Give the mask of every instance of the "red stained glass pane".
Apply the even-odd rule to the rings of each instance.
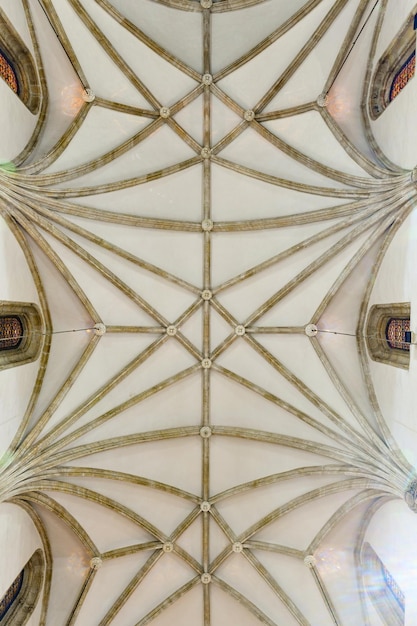
[[[18,84],[16,75],[11,65],[4,56],[0,52],[0,75],[6,82],[12,90],[16,93],[18,92]]]
[[[0,318],[0,350],[8,350],[16,348],[20,345],[23,337],[23,328],[22,323],[19,317],[5,316]]]
[[[415,74],[416,60],[416,53],[414,52],[408,59],[397,74],[395,76],[391,86],[389,98],[390,102],[400,93]]]
[[[410,319],[405,319],[391,318],[388,322],[386,329],[386,337],[388,344],[390,348],[408,351],[410,350],[410,345],[409,341],[406,341],[406,333],[410,333]]]

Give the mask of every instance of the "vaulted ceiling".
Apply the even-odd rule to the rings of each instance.
[[[377,625],[382,623],[363,588],[359,552],[375,514],[394,501],[411,525],[413,515],[402,500],[412,476],[417,438],[412,388],[414,346],[408,372],[370,361],[365,338],[368,307],[379,302],[414,302],[415,282],[408,269],[415,258],[413,211],[417,194],[412,169],[417,157],[413,134],[392,123],[396,110],[412,121],[415,84],[410,84],[376,123],[369,118],[366,104],[372,69],[415,5],[389,0],[157,0],[0,0],[0,7],[32,52],[41,80],[41,110],[34,116],[3,83],[0,92],[9,121],[0,150],[1,300],[37,303],[43,320],[41,356],[33,363],[0,372],[2,467],[0,478],[1,507],[19,506],[33,522],[48,565],[44,588],[30,624],[93,626],[186,626]],[[3,573],[2,588],[7,588],[17,571]]]

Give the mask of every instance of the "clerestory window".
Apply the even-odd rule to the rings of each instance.
[[[22,319],[17,316],[0,316],[0,351],[13,350],[19,347],[23,340],[24,326]]]
[[[10,586],[3,597],[0,601],[0,626],[24,626],[33,612],[36,606],[40,596],[43,584],[45,572],[45,559],[42,551],[38,549],[33,554],[22,570]]]
[[[0,8],[0,76],[8,85],[25,106],[34,114],[38,112],[41,98],[41,90],[39,78],[35,63],[31,53],[3,11]]]
[[[389,348],[409,352],[411,340],[410,323],[410,318],[390,318],[387,323],[385,334]]]
[[[376,67],[371,84],[369,95],[369,111],[372,119],[377,119],[390,104],[401,92],[415,76],[416,56],[416,34],[415,29],[416,21],[416,17],[413,12],[408,18],[400,31],[393,40],[391,44],[380,59]]]
[[[4,54],[0,52],[0,74],[3,79],[13,91],[17,94],[18,92],[18,83],[16,74],[10,62],[9,62]]]
[[[376,361],[405,369],[409,368],[411,338],[410,321],[410,303],[392,303],[386,304],[375,305],[370,309],[366,329],[366,340],[369,353],[371,358]]]
[[[395,75],[392,81],[389,94],[389,102],[391,102],[404,88],[408,83],[415,75],[416,61],[416,53],[415,49],[402,66]]]
[[[42,332],[42,323],[39,311],[35,304],[16,302],[0,302],[0,370],[24,364],[33,361],[38,357],[43,337]]]
[[[404,626],[405,622],[405,596],[395,579],[370,544],[367,542],[362,546],[361,557],[362,574],[366,590],[383,623],[387,626]]]
[[[0,623],[3,622],[7,614],[10,610],[17,599],[22,588],[24,575],[24,570],[22,570],[13,582],[3,597],[0,601]]]

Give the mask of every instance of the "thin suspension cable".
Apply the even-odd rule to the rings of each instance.
[[[339,75],[347,61],[364,29],[365,29],[372,15],[380,0],[376,0],[376,1],[373,7],[365,21],[354,40],[351,45],[347,53],[345,58],[328,89],[328,93],[329,92]]]
[[[49,336],[57,334],[73,333],[78,332],[83,332],[91,330],[93,331],[98,329],[95,327],[87,327],[85,328],[74,329],[51,331],[45,332],[34,330],[29,333],[25,333],[21,335],[14,335],[11,337],[0,337],[0,342],[10,341],[10,339],[23,339],[30,336],[36,335],[45,336]]]
[[[338,335],[353,337],[359,336],[355,333],[350,333],[339,331],[327,329],[317,329],[317,333],[324,333]],[[365,335],[365,334],[360,337],[366,338],[370,338],[375,339],[381,343],[386,343],[389,341],[383,338],[379,335]],[[417,342],[409,342],[405,341],[395,340],[395,343],[403,345],[417,345]],[[408,331],[411,332],[413,331]]]

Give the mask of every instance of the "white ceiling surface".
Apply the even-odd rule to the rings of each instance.
[[[353,562],[353,548],[368,501],[347,515],[315,544],[314,539],[339,508],[365,488],[361,483],[324,495],[318,491],[311,500],[264,525],[261,520],[293,499],[349,477],[349,473],[298,474],[229,496],[225,491],[243,483],[305,467],[343,463],[320,449],[277,444],[281,435],[336,448],[336,457],[357,444],[357,465],[366,465],[369,449],[357,443],[353,429],[368,442],[370,435],[361,419],[379,433],[361,371],[355,336],[361,303],[388,223],[384,223],[377,178],[387,176],[364,138],[359,103],[366,58],[374,23],[372,18],[330,92],[329,112],[364,157],[356,159],[342,147],[318,109],[248,127],[216,156],[232,162],[231,170],[212,162],[210,200],[203,190],[203,97],[201,93],[172,118],[189,134],[188,142],[158,116],[160,106],[171,106],[201,85],[195,72],[204,74],[202,12],[175,10],[152,0],[112,0],[108,3],[192,70],[186,74],[149,48],[93,0],[79,2],[119,55],[119,64],[112,61],[68,0],[52,2],[97,102],[87,106],[82,97],[82,85],[54,34],[38,0],[28,0],[47,79],[49,108],[41,139],[19,171],[0,186],[2,207],[12,187],[36,235],[25,235],[44,286],[54,332],[45,378],[22,443],[34,427],[39,449],[28,443],[25,454],[10,450],[5,462],[28,464],[36,480],[56,479],[60,484],[43,483],[40,490],[57,503],[55,513],[35,503],[49,536],[54,557],[51,594],[46,626],[144,625],[165,626],[285,625],[356,626],[363,623]],[[336,3],[268,0],[247,9],[212,13],[211,72],[213,76],[276,30],[306,4],[311,12],[259,54],[219,81],[219,87],[237,103],[233,111],[211,93],[211,147],[243,121],[236,111],[255,107]],[[269,112],[314,102],[322,91],[358,6],[364,5],[363,23],[374,3],[346,0],[337,18],[291,79],[264,108]],[[413,391],[415,356],[412,351],[409,373],[371,362],[376,393],[389,426],[402,445],[409,441],[408,458],[415,462]],[[409,269],[416,266],[413,213],[395,236],[382,265],[369,303],[415,301],[415,282]],[[1,442],[9,443],[31,394],[37,363],[0,372]],[[1,219],[1,299],[40,302],[19,245]],[[382,148],[400,167],[411,168],[415,145],[412,135],[387,123]],[[156,540],[159,547],[103,561],[73,622],[69,621],[94,555]],[[335,622],[303,557],[312,550],[339,617]],[[104,617],[150,557],[157,559],[109,622]],[[237,324],[267,327],[300,327],[296,334],[252,333],[230,339]],[[93,552],[61,518],[59,506],[69,511],[97,547]],[[277,546],[275,551],[245,548],[244,554],[231,553],[230,544],[250,538]],[[23,32],[20,1],[0,0],[0,7]],[[336,208],[353,201],[358,190],[368,213],[338,215]],[[154,95],[150,103],[122,70],[122,59]],[[53,148],[81,112],[84,120],[63,151]],[[201,369],[205,348],[203,320],[208,311],[211,370]],[[13,146],[11,133],[4,141],[7,161],[24,147],[21,133]],[[153,180],[153,172],[191,160],[182,171]],[[261,229],[256,220],[293,216],[292,222]],[[204,499],[212,500],[225,525],[198,508]],[[94,341],[98,344],[66,390],[74,368]],[[411,84],[400,97],[411,119],[414,103]],[[313,320],[321,332],[315,345],[302,331]],[[208,204],[215,229],[210,235],[200,232]],[[208,237],[212,248],[209,283],[203,279]],[[216,293],[216,306],[201,301],[201,291],[208,286]],[[92,454],[92,445],[119,437],[109,449]],[[399,132],[408,157],[401,161],[394,149]],[[116,502],[116,512],[94,500],[97,493]],[[102,107],[102,99],[131,107],[128,112]],[[198,430],[208,422],[214,429],[207,445]],[[150,441],[127,444],[126,437],[149,433]],[[321,219],[312,212],[335,207],[333,219]],[[14,97],[0,84],[7,114]],[[164,541],[173,541],[179,548],[165,555],[160,548]],[[179,323],[180,336],[168,337],[163,329]],[[141,354],[145,357],[122,378],[120,372]],[[413,6],[408,3],[397,11],[400,25]],[[212,571],[213,582],[206,586],[199,581],[203,571]],[[195,518],[185,532],[176,531],[194,510]],[[259,178],[266,174],[286,180],[280,186]],[[25,137],[28,142],[33,129],[21,113]],[[93,331],[99,321],[109,330],[99,339]],[[398,394],[387,393],[387,382],[396,379]],[[210,381],[210,402],[201,390],[207,377]],[[37,433],[36,428],[51,405],[50,418]],[[262,272],[236,278],[264,262]],[[281,545],[299,551],[291,556],[279,553]],[[369,626],[381,626],[378,615],[371,612]],[[153,124],[157,126],[144,141],[139,134]],[[5,573],[0,582],[1,591],[13,581]],[[223,562],[214,568],[215,558],[229,547]],[[286,593],[296,608],[291,612],[282,600]],[[201,539],[209,523],[208,553]],[[281,290],[281,298],[255,313]],[[147,327],[150,332],[126,332],[132,327]],[[172,434],[151,436],[155,431],[170,429]],[[112,381],[96,404],[91,401]],[[68,477],[73,468],[91,468]],[[28,623],[39,626],[39,612]],[[389,14],[399,2],[388,0]],[[271,441],[262,441],[262,433],[272,433]],[[111,471],[105,478],[92,469]],[[130,181],[115,190],[109,184]],[[291,188],[293,181],[311,188]],[[176,594],[188,582],[191,590]]]

